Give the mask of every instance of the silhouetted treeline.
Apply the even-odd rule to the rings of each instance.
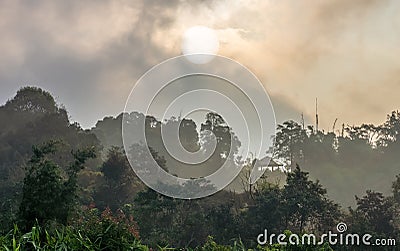
[[[264,229],[277,234],[285,231],[321,234],[334,229],[340,221],[348,223],[349,232],[370,233],[376,237],[399,238],[400,218],[400,173],[398,153],[400,149],[400,112],[392,112],[383,125],[344,126],[341,133],[317,131],[311,126],[307,127],[294,121],[288,121],[279,126],[273,157],[282,162],[292,171],[280,174],[283,178],[282,182],[272,182],[264,178],[249,190],[244,186],[239,190],[224,190],[206,198],[195,200],[178,200],[163,196],[147,188],[133,172],[122,147],[121,128],[123,114],[115,118],[109,117],[102,120],[92,130],[84,130],[76,123],[69,123],[67,111],[56,103],[50,93],[34,87],[27,87],[18,91],[17,95],[0,108],[0,233],[9,231],[15,222],[22,230],[28,230],[37,224],[53,233],[58,228],[74,236],[77,230],[95,240],[99,235],[108,237],[110,242],[98,243],[100,249],[103,245],[111,245],[113,239],[124,238],[120,245],[139,239],[150,246],[196,247],[204,245],[214,245],[208,236],[212,236],[217,243],[229,245],[239,239],[249,247],[255,247],[257,237]],[[135,142],[135,136],[145,125],[147,138],[152,155],[160,165],[169,172],[184,177],[198,177],[214,172],[223,162],[231,149],[236,155],[235,164],[246,166],[235,182],[237,187],[254,160],[244,160],[237,154],[241,143],[219,114],[209,113],[199,128],[193,120],[176,118],[161,122],[153,117],[134,112],[126,115],[129,121],[130,132],[129,139]],[[217,148],[207,163],[190,169],[170,156],[161,141],[161,123],[168,127],[179,122],[181,144],[189,151],[196,151],[207,146],[207,131],[212,131],[217,138]],[[136,141],[131,147],[140,163],[140,153],[146,146]],[[113,250],[124,250],[124,245]]]

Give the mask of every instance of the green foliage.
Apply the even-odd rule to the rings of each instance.
[[[18,180],[23,178],[23,170],[19,170],[21,164],[28,160],[32,149],[32,145],[37,145],[42,144],[50,140],[61,139],[66,147],[58,149],[59,151],[73,148],[77,149],[92,146],[99,147],[99,142],[93,134],[83,131],[77,123],[70,124],[67,112],[64,108],[56,104],[53,97],[47,92],[35,87],[25,87],[18,91],[16,96],[5,104],[4,106],[0,106],[0,179],[7,179]],[[68,159],[62,164],[68,164]],[[65,156],[67,152],[62,152]]]
[[[329,196],[344,206],[354,205],[354,195],[361,195],[365,190],[370,189],[381,191],[389,191],[390,187],[386,181],[398,174],[399,167],[398,162],[398,153],[400,149],[400,143],[397,139],[400,131],[400,112],[394,110],[387,118],[385,122],[379,125],[365,124],[358,126],[343,126],[341,131],[324,132],[315,130],[311,125],[307,127],[291,120],[278,125],[275,141],[274,153],[275,157],[285,162],[289,167],[294,168],[296,163],[309,171],[313,179],[318,179],[325,185],[329,192]],[[363,174],[362,180],[358,177]]]
[[[101,212],[93,206],[89,206],[82,209],[72,222],[70,227],[81,235],[86,237],[98,250],[130,250],[129,248],[132,243],[137,243],[139,238],[139,233],[137,224],[128,208],[122,209],[118,209],[116,213],[114,213],[108,208]]]
[[[57,109],[55,100],[54,99],[49,92],[47,92],[37,87],[24,87],[17,91],[17,95],[11,100],[6,103],[6,106],[15,111],[22,112],[32,112],[51,113],[56,112]]]
[[[254,198],[254,202],[248,206],[248,210],[241,212],[240,222],[239,226],[241,226],[240,231],[242,239],[246,241],[249,245],[253,246],[257,245],[256,240],[257,236],[265,230],[263,229],[268,229],[269,231],[280,232],[282,229],[283,214],[281,210],[282,210],[282,191],[279,187],[269,184],[264,187],[258,191]]]
[[[93,198],[99,208],[104,209],[109,206],[114,211],[120,207],[133,201],[134,196],[145,187],[132,170],[123,149],[116,147],[112,147],[108,152],[107,158],[101,167],[101,171],[103,174],[102,180],[97,185]]]
[[[254,196],[254,200],[241,215],[240,219],[242,229],[240,231],[242,239],[250,246],[256,246],[256,237],[266,229],[274,233],[279,233],[285,230],[290,230],[297,233],[301,233],[308,231],[316,234],[331,230],[336,225],[340,218],[341,214],[339,206],[327,198],[326,191],[318,181],[315,182],[309,179],[308,173],[303,171],[298,166],[292,171],[287,174],[286,185],[282,188],[268,183],[263,186],[258,188]]]
[[[191,247],[193,248],[202,244],[206,241],[208,235],[212,235],[221,242],[228,243],[237,236],[238,223],[235,218],[232,212],[232,204],[229,200],[229,193],[223,191],[215,195],[215,198],[207,198],[196,200],[179,200],[170,198],[159,194],[149,189],[138,194],[134,203],[134,214],[138,222],[142,240],[147,244],[154,247],[159,246]],[[216,200],[217,197],[220,201]]]
[[[173,218],[177,215],[178,205],[181,202],[168,197],[163,196],[152,190],[148,189],[139,193],[134,203],[135,209],[134,213],[138,221],[142,238],[153,247],[158,245],[163,246],[174,244],[174,240],[178,241],[181,230],[172,225],[175,223]]]
[[[82,250],[95,251],[99,250],[122,251],[128,250],[147,251],[150,249],[149,248],[141,244],[140,241],[132,236],[128,237],[119,235],[121,232],[116,224],[112,222],[102,222],[105,228],[101,231],[88,235],[79,229],[72,227],[63,227],[50,231],[47,230],[36,224],[28,233],[22,233],[16,225],[14,229],[4,236],[0,236],[0,250],[12,251],[29,250],[41,251],[58,250]]]
[[[395,224],[394,226],[395,218],[395,210],[393,202],[390,198],[385,198],[383,194],[381,193],[368,190],[365,195],[361,198],[356,197],[357,205],[356,210],[350,209],[349,223],[350,221],[353,232],[366,233],[370,233],[374,236],[378,237],[380,236],[383,238],[393,235],[395,232]]]
[[[233,245],[232,246],[220,245],[215,242],[213,237],[212,236],[208,236],[207,242],[203,245],[203,247],[197,249],[197,250],[206,251],[215,251],[213,250],[220,251],[231,251],[229,250],[238,251],[245,251],[247,250],[244,245],[240,240],[238,241],[234,241]]]
[[[171,173],[183,177],[189,178],[194,177],[204,177],[212,173],[218,169],[226,159],[230,151],[236,155],[241,143],[230,127],[228,126],[220,115],[213,113],[206,114],[205,123],[201,125],[199,134],[196,123],[192,120],[173,117],[164,121],[160,121],[156,118],[152,116],[147,116],[137,112],[133,112],[129,114],[121,114],[115,118],[107,117],[97,123],[92,130],[102,142],[105,149],[110,149],[114,146],[123,147],[121,125],[123,122],[123,115],[128,123],[124,123],[126,142],[131,142],[134,152],[128,151],[133,156],[141,163],[147,161],[140,158],[141,147],[137,147],[144,143],[140,141],[138,135],[142,134],[143,125],[146,133],[146,143],[150,150],[158,153],[157,156],[164,159],[165,163],[161,165]],[[216,148],[212,155],[206,162],[191,166],[177,160],[169,154],[165,147],[161,133],[161,125],[167,132],[179,128],[179,138],[180,142],[185,149],[191,152],[199,151],[201,142],[204,151],[211,149],[210,144],[210,139],[211,132],[216,136],[217,144]],[[168,138],[168,134],[163,136]]]
[[[316,182],[309,180],[308,173],[301,170],[298,165],[297,165],[294,171],[288,173],[286,183],[283,190],[282,201],[282,212],[284,213],[285,227],[287,229],[291,226],[300,232],[309,224],[309,229],[318,230],[325,230],[330,229],[339,217],[340,215],[339,210],[339,206],[327,198],[327,192],[317,180]],[[328,225],[323,226],[321,223],[328,223]],[[312,226],[312,224],[316,224],[316,226]]]
[[[341,202],[349,203],[354,194],[361,194],[369,186],[375,190],[389,189],[388,180],[398,174],[399,166],[398,162],[400,123],[400,112],[392,112],[382,125],[343,126],[342,133],[317,131],[293,121],[288,121],[278,126],[275,157],[285,161],[291,171],[287,175],[286,185],[279,187],[268,183],[258,184],[242,194],[224,191],[204,199],[184,201],[166,197],[144,187],[132,171],[122,148],[121,128],[122,114],[116,118],[109,117],[98,123],[94,129],[83,131],[77,123],[70,124],[66,110],[57,104],[49,93],[39,88],[29,87],[20,90],[15,97],[0,108],[0,227],[9,230],[18,218],[20,225],[0,236],[0,250],[151,250],[139,242],[139,230],[143,242],[155,249],[166,250],[270,250],[333,250],[326,244],[320,247],[295,245],[257,247],[256,238],[265,228],[276,233],[320,233],[333,229],[342,216],[339,206],[328,198],[327,191],[315,178],[320,178],[332,197]],[[130,140],[135,141],[144,124],[150,152],[163,169],[181,177],[203,176],[216,170],[226,159],[229,152],[238,153],[240,141],[219,114],[208,113],[198,133],[196,123],[190,119],[175,118],[165,121],[159,121],[154,117],[134,112],[129,114],[127,126],[132,133]],[[356,208],[350,210],[345,221],[354,232],[372,232],[375,236],[390,237],[399,237],[400,222],[399,175],[393,185],[393,196],[386,196],[381,193],[368,191],[366,195],[356,199]],[[210,142],[210,131],[217,137],[217,148],[207,163],[202,163],[191,169],[169,156],[162,142],[161,125],[172,128],[179,124],[179,134],[182,145],[189,151],[197,151],[201,147],[206,150]],[[135,157],[131,164],[144,165],[147,160],[142,157],[146,147],[139,143],[131,146],[130,151]],[[90,161],[100,148],[98,137],[108,152],[103,152],[105,161],[101,163],[99,158]],[[308,169],[309,173],[294,167],[297,163]],[[75,209],[90,202],[94,203],[80,211]],[[29,163],[26,170],[20,167],[25,163]],[[232,161],[234,168],[238,163],[236,158]],[[86,161],[89,167],[82,171]],[[36,145],[30,158],[32,145]]]
[[[19,218],[25,230],[32,227],[36,221],[41,225],[54,221],[66,225],[68,217],[73,209],[77,198],[77,174],[82,169],[86,159],[95,157],[94,149],[79,150],[72,153],[74,157],[74,162],[70,164],[69,168],[67,169],[68,179],[65,179],[62,173],[62,169],[52,160],[48,156],[56,153],[59,142],[55,141],[51,141],[38,147],[33,147],[33,154],[30,161],[26,176],[24,180],[22,199],[19,211]]]
[[[93,236],[89,236],[82,232],[70,227],[66,227],[58,229],[53,232],[49,232],[39,226],[35,226],[28,232],[24,234],[16,227],[6,235],[0,237],[0,250],[8,251],[31,250],[39,251],[56,250],[82,250],[95,251],[102,250],[123,251],[127,250],[148,251],[152,250],[169,251],[178,251],[182,248],[162,247],[160,246],[156,249],[149,248],[136,239],[125,239],[118,236],[111,238],[108,233],[113,231],[112,223],[104,230]],[[246,247],[240,240],[232,241],[230,245],[223,245],[216,243],[213,237],[208,236],[204,245],[193,248],[186,248],[183,250],[192,251],[276,251],[280,250],[287,251],[333,251],[327,244],[320,247],[315,247],[307,246],[302,247],[274,245],[270,247],[263,247],[259,246],[254,249]]]
[[[70,153],[71,149],[75,150],[94,146],[97,150],[101,149],[99,140],[91,132],[82,130],[78,123],[70,124],[67,111],[61,106],[57,105],[53,97],[47,92],[39,88],[33,87],[25,87],[18,91],[16,96],[4,105],[0,107],[0,232],[8,230],[17,217],[16,216],[22,197],[22,193],[23,181],[27,171],[25,168],[31,156],[33,145],[40,145],[53,140],[61,140],[63,143],[58,145],[58,150],[55,154],[51,154],[55,163],[63,168],[61,175],[69,168],[69,163],[74,161],[74,157]],[[94,167],[99,159],[92,160],[87,163],[89,167]]]

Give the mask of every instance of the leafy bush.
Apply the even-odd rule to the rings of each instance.
[[[124,213],[124,210],[118,209],[116,213],[113,214],[109,207],[102,212],[98,212],[100,211],[92,205],[83,209],[77,219],[73,222],[71,227],[77,232],[83,236],[85,236],[95,244],[102,250],[129,250],[131,243],[135,243],[139,238],[139,233],[136,221],[134,220],[132,215]]]
[[[100,214],[95,208],[89,208],[81,214],[82,217],[70,226],[66,226],[58,225],[57,228],[47,230],[37,224],[32,228],[30,232],[23,234],[15,224],[14,229],[4,236],[0,236],[0,250],[11,250],[15,251],[22,250],[38,250],[42,251],[49,250],[89,250],[93,251],[98,250],[137,250],[148,251],[149,248],[141,244],[138,238],[138,232],[135,223],[132,218],[125,215],[122,210],[114,216],[110,210],[106,210]]]
[[[85,235],[82,231],[72,227],[64,227],[50,232],[38,226],[34,226],[30,232],[24,234],[23,235],[16,225],[14,229],[4,236],[0,236],[0,250],[11,250],[15,251],[24,250],[36,250],[40,251],[53,250],[122,250],[137,250],[148,251],[149,248],[141,244],[140,241],[134,238],[127,239],[124,237],[120,237],[116,236],[121,232],[115,230],[116,226],[113,224],[106,226],[104,231],[98,233],[94,236]]]

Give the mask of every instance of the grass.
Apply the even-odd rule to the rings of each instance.
[[[332,249],[328,246],[318,247],[280,246],[278,245],[270,247],[258,247],[255,249],[249,249],[239,240],[235,241],[229,246],[217,244],[211,236],[203,246],[192,249],[187,249],[164,247],[151,248],[143,244],[135,237],[128,239],[124,236],[116,237],[114,231],[112,224],[100,232],[95,235],[87,235],[85,230],[62,226],[50,232],[39,226],[35,226],[27,233],[22,233],[16,225],[13,230],[4,235],[0,236],[0,250],[11,251],[23,251],[27,250],[40,251],[54,250],[59,251],[76,250],[99,251],[97,250],[108,251],[124,251],[128,250],[147,251],[153,251],[157,250],[164,251],[176,251],[180,250],[195,251],[255,251],[294,250],[298,251],[302,250],[306,251],[311,250],[327,251]]]

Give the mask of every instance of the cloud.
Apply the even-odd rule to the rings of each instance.
[[[6,100],[20,87],[26,85],[38,85],[49,90],[59,97],[59,101],[66,105],[74,120],[81,122],[85,127],[94,124],[96,120],[107,114],[117,113],[123,109],[124,101],[136,79],[151,66],[170,56],[169,52],[160,49],[158,44],[153,41],[152,33],[168,25],[173,16],[173,5],[166,5],[164,1],[87,1],[56,2],[52,1],[41,1],[34,5],[28,5],[23,2],[11,1],[13,2],[2,2],[0,8],[3,21],[0,26],[0,31],[3,38],[0,42],[0,52],[2,56],[0,63],[1,100]]]
[[[398,90],[400,44],[400,18],[397,13],[400,9],[400,2],[394,0],[316,1],[309,0],[297,1],[285,0],[279,1],[265,0],[239,1],[217,0],[188,2],[182,1],[145,0],[71,1],[64,2],[44,0],[33,3],[22,1],[0,1],[0,32],[2,36],[0,43],[0,83],[1,87],[0,101],[5,102],[20,87],[26,85],[38,85],[51,91],[67,107],[73,119],[88,128],[105,115],[118,114],[123,108],[125,100],[136,80],[152,66],[170,57],[180,55],[180,39],[185,29],[195,25],[205,25],[216,29],[221,40],[221,54],[237,60],[252,70],[261,79],[276,105],[277,113],[284,118],[296,115],[295,120],[303,112],[307,118],[313,118],[315,97],[319,97],[321,126],[329,128],[336,117],[343,123],[380,122],[391,109],[396,109],[398,104],[394,89]]]
[[[319,97],[321,124],[324,128],[329,128],[336,117],[343,123],[356,123],[367,122],[380,123],[385,117],[384,113],[397,108],[396,99],[390,92],[399,87],[394,87],[390,80],[398,76],[399,64],[395,62],[400,55],[399,47],[400,37],[398,24],[400,20],[396,13],[400,8],[400,4],[395,1],[306,1],[258,1],[253,5],[248,5],[233,12],[230,20],[225,21],[223,26],[219,25],[222,35],[229,37],[223,47],[223,53],[242,62],[256,73],[263,81],[272,96],[285,96],[291,102],[291,106],[300,107],[308,117],[313,117],[315,97]],[[376,96],[376,92],[388,94]],[[365,101],[361,104],[356,101],[360,99]]]

